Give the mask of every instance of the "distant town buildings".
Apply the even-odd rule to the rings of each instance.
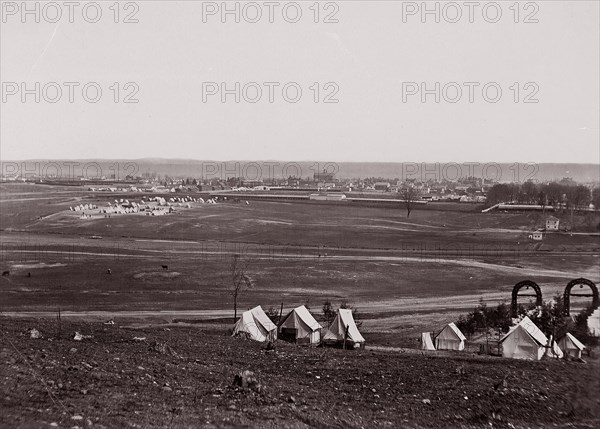
[[[334,182],[334,179],[335,173],[331,173],[324,171],[320,173],[314,173],[313,178],[314,182]]]
[[[392,185],[388,182],[376,182],[373,187],[374,187],[374,190],[379,191],[389,191],[391,186]]]

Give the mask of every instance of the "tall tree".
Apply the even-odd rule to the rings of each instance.
[[[409,218],[414,205],[415,200],[417,195],[416,191],[412,186],[407,186],[402,188],[400,192],[401,199],[403,200],[405,207],[407,211],[407,218]]]
[[[600,210],[600,187],[595,187],[592,191],[592,202],[594,205],[596,210]]]
[[[572,190],[568,196],[570,200],[570,204],[576,208],[587,207],[591,201],[591,197],[590,190],[586,186],[582,185],[576,185]]]
[[[335,316],[335,312],[331,303],[328,299],[323,305],[322,312],[327,325],[331,324]]]
[[[538,191],[537,187],[535,183],[531,181],[526,181],[521,187],[521,191],[523,195],[524,199],[526,203],[534,204],[537,202],[536,199],[538,195]]]
[[[248,262],[241,259],[240,255],[233,254],[229,268],[229,294],[233,297],[234,313],[234,321],[237,320],[237,311],[238,299],[243,292],[252,288],[252,283],[250,279],[247,275]]]

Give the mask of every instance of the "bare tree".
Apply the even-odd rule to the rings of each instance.
[[[330,325],[335,317],[335,312],[331,303],[328,299],[327,301],[324,302],[323,306],[322,311],[325,321],[328,325]]]
[[[416,191],[412,186],[407,186],[402,188],[400,192],[401,197],[404,202],[407,213],[407,218],[409,218],[414,205],[415,200],[417,195]]]
[[[246,290],[252,288],[252,283],[250,279],[246,274],[246,271],[248,266],[248,262],[242,260],[238,254],[233,254],[229,269],[229,281],[230,293],[234,301],[234,321],[237,320],[237,304],[239,296]]]

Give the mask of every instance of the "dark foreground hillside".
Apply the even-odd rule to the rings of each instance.
[[[62,321],[59,334],[57,320],[18,320],[0,318],[0,427],[13,428],[81,427],[132,428],[328,427],[350,428],[371,427],[507,427],[598,427],[600,419],[600,390],[598,360],[583,363],[559,361],[527,362],[462,355],[453,358],[368,350],[356,351],[299,347],[277,341],[274,351],[267,351],[264,344],[228,337],[224,333],[192,327],[125,329],[115,325]],[[235,375],[244,370],[251,370],[259,382],[246,389],[233,385]],[[76,342],[73,337],[75,331],[93,336]],[[30,338],[30,328],[38,328],[43,338]]]

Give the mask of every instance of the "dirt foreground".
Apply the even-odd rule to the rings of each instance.
[[[593,428],[600,422],[600,375],[598,359],[588,359],[588,363],[560,361],[529,362],[476,356],[469,353],[441,356],[367,349],[355,351],[302,347],[277,341],[274,350],[266,350],[264,344],[230,337],[211,326],[159,327],[132,329],[100,323],[46,319],[14,319],[2,317],[0,321],[0,427],[11,428],[86,427],[103,428],[230,428],[235,427],[278,428],[332,427],[347,428],[387,427],[391,428],[486,427],[527,428],[564,427]],[[233,385],[235,375],[245,370],[253,371],[255,379],[247,388]],[[32,327],[40,331],[41,338],[31,338]],[[73,340],[75,331],[87,336],[80,341]]]

